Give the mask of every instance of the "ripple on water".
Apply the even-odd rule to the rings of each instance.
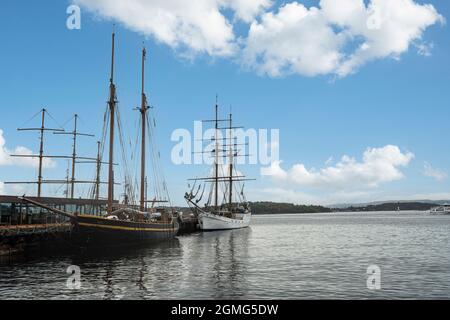
[[[403,213],[368,213],[262,216],[255,216],[250,229],[220,232],[200,233],[181,237],[167,243],[141,248],[127,248],[101,252],[33,254],[11,260],[0,260],[0,299],[75,299],[242,299],[268,298],[291,299],[352,299],[450,298],[450,259],[448,253],[450,242],[450,216],[429,216],[419,212]],[[371,265],[377,265],[381,268],[382,290],[374,291],[366,289],[367,269]],[[81,267],[81,290],[69,290],[66,285],[68,275],[66,271],[71,264]]]

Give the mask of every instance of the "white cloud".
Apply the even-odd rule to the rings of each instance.
[[[249,195],[251,196],[250,201],[265,201],[284,202],[297,204],[316,205],[330,205],[338,203],[348,203],[366,201],[371,201],[373,197],[378,195],[378,193],[372,190],[360,191],[338,191],[320,194],[321,193],[312,193],[291,189],[284,187],[269,187],[267,188],[250,189]]]
[[[411,152],[402,153],[398,146],[388,145],[381,148],[369,148],[364,152],[362,161],[359,162],[354,158],[344,155],[336,165],[317,170],[313,168],[309,170],[302,164],[296,164],[286,171],[280,167],[281,162],[274,162],[271,167],[265,173],[270,174],[275,181],[282,184],[290,186],[300,186],[331,190],[348,191],[375,188],[384,183],[401,179],[405,176],[398,168],[407,166],[414,157]]]
[[[250,201],[267,201],[282,202],[298,204],[307,204],[316,205],[325,203],[320,197],[303,192],[299,191],[286,189],[278,187],[273,188],[266,188],[252,189],[248,192],[251,197]]]
[[[219,0],[219,4],[220,4],[224,7],[229,7],[234,11],[237,18],[245,22],[250,23],[266,9],[272,5],[272,0],[223,0],[221,1]]]
[[[101,16],[121,22],[130,29],[155,38],[158,41],[177,49],[185,49],[192,53],[205,53],[212,56],[233,56],[238,49],[237,41],[233,29],[233,24],[222,14],[221,9],[231,9],[234,13],[236,20],[251,21],[263,10],[271,5],[271,0],[193,0],[189,1],[181,0],[126,0],[74,0],[74,2]]]
[[[6,142],[3,134],[3,130],[0,128],[0,166],[16,166],[33,167],[38,168],[38,158],[20,157],[11,157],[12,154],[19,155],[32,155],[33,153],[31,150],[25,147],[21,146],[16,147],[15,149],[11,151],[6,148]],[[43,164],[43,168],[52,168],[56,166],[56,164],[53,160],[49,159],[44,159]]]
[[[420,43],[416,44],[418,54],[422,56],[428,57],[432,55],[432,49],[434,48],[434,44],[432,43],[428,43],[422,42],[424,43]]]
[[[18,185],[7,185],[2,182],[0,182],[0,195],[22,195],[27,193],[27,191],[29,191],[32,186]]]
[[[421,200],[435,200],[433,201],[442,200],[449,200],[450,198],[450,192],[440,192],[438,193],[427,193],[415,194],[411,195],[411,194],[404,195],[400,195],[396,197],[392,197],[388,198],[392,200],[397,200],[399,199],[408,201]]]
[[[438,23],[444,24],[445,20],[431,4],[420,4],[413,0],[339,0],[321,0],[317,6],[307,7],[299,2],[293,1],[274,7],[272,0],[107,0],[71,0],[76,4],[104,18],[120,22],[128,28],[135,31],[154,38],[158,41],[178,50],[182,55],[191,56],[198,54],[231,58],[251,70],[274,77],[295,74],[308,76],[327,75],[336,75],[343,77],[355,72],[362,66],[373,60],[387,58],[399,59],[413,45],[420,55],[430,56],[433,44],[423,40],[423,33],[429,27]],[[237,35],[235,26],[239,21],[244,23],[243,34]]]
[[[409,194],[386,192],[373,190],[357,191],[340,191],[323,194],[314,194],[286,188],[279,187],[250,189],[248,194],[251,195],[250,201],[265,201],[284,202],[297,204],[314,205],[324,205],[322,206],[341,204],[356,204],[367,203],[375,201],[380,202],[403,201],[414,201],[425,200],[433,201],[450,199],[450,192],[426,193]]]
[[[438,181],[441,181],[447,178],[447,173],[442,170],[434,168],[433,168],[431,164],[427,162],[425,162],[424,165],[424,170],[423,172],[425,176],[430,177]]]
[[[339,49],[344,45],[345,37],[341,34],[336,34],[328,24],[325,16],[320,10],[314,7],[310,9],[296,2],[284,5],[277,13],[270,12],[263,15],[260,22],[255,21],[251,24],[247,41],[243,56],[244,65],[254,69],[260,73],[275,77],[295,73],[310,76],[333,73],[338,67],[343,57]]]
[[[418,4],[412,0],[393,1],[389,0],[371,0],[366,7],[364,0],[321,0],[319,7],[307,8],[298,2],[294,2],[281,6],[277,13],[269,12],[261,16],[261,21],[254,21],[251,25],[244,53],[244,64],[260,72],[272,76],[280,76],[288,74],[300,74],[310,76],[329,74],[335,74],[342,77],[354,72],[366,63],[376,59],[391,57],[398,59],[403,53],[407,52],[411,44],[417,43],[420,54],[428,53],[433,44],[424,46],[422,40],[423,32],[429,27],[439,22],[444,23],[444,18],[429,4]]]

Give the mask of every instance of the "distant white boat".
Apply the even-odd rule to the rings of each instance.
[[[450,205],[445,204],[445,205],[434,207],[430,209],[430,214],[441,215],[446,214],[450,214]]]

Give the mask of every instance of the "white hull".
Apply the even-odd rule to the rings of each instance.
[[[435,215],[449,215],[450,213],[450,207],[448,206],[439,206],[441,207],[436,207],[431,209],[430,212],[430,214]]]
[[[217,230],[226,230],[239,229],[249,227],[251,220],[251,212],[240,214],[236,214],[236,218],[230,218],[213,214],[207,212],[203,212],[198,215],[198,220],[200,229],[208,231]]]
[[[430,211],[430,214],[433,215],[450,215],[450,211]]]

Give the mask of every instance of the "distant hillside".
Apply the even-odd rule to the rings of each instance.
[[[338,209],[354,207],[358,207],[358,208],[371,206],[373,205],[392,204],[396,204],[421,203],[437,205],[440,205],[449,204],[450,202],[449,200],[428,200],[425,199],[421,200],[399,200],[381,201],[377,201],[365,203],[349,203],[335,204],[329,205],[327,206],[334,209]]]
[[[437,205],[436,203],[412,202],[392,202],[364,205],[351,205],[347,207],[335,208],[330,208],[322,206],[308,205],[297,205],[290,203],[262,202],[250,202],[252,213],[257,215],[270,214],[293,214],[318,213],[341,212],[361,212],[368,211],[366,212],[381,211],[396,211],[399,209],[402,211],[407,211],[411,210],[418,211],[426,211]],[[184,208],[180,207],[176,209],[186,212],[190,212],[190,208]]]
[[[369,211],[395,211],[399,209],[403,211],[407,210],[424,211],[428,210],[436,206],[436,203],[411,202],[403,202],[397,203],[391,202],[389,203],[374,204],[365,206],[352,206],[345,208],[336,208],[332,210],[342,212]]]
[[[294,213],[316,213],[331,212],[332,210],[328,208],[322,206],[302,205],[297,205],[289,203],[262,202],[250,202],[251,209],[253,214],[271,214]]]

